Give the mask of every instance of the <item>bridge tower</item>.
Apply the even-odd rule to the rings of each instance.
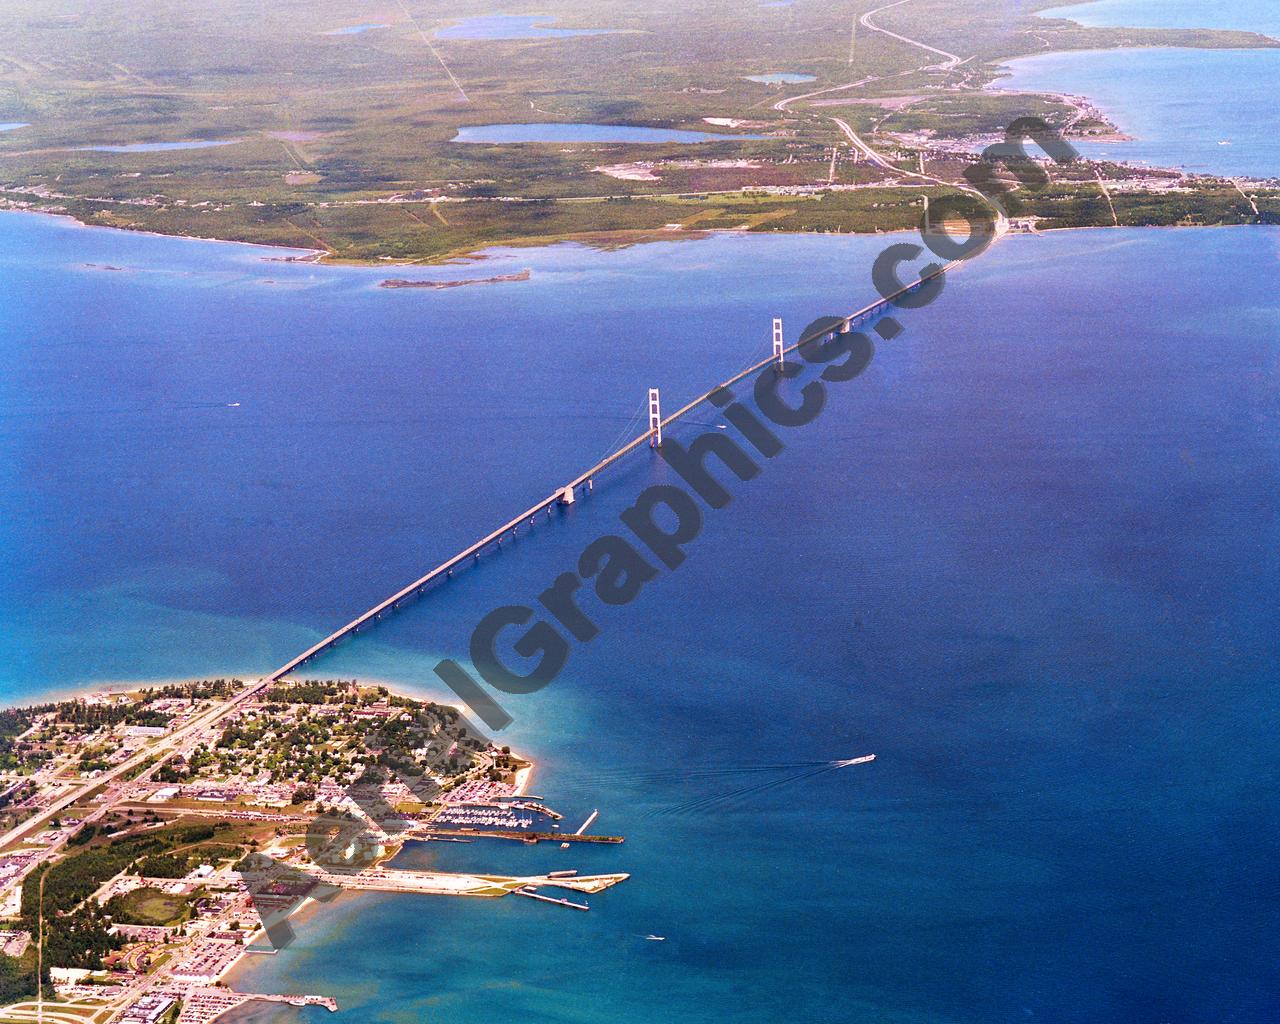
[[[774,363],[776,368],[781,368],[784,361],[784,347],[783,322],[781,318],[774,317],[773,321],[772,336],[772,352]]]
[[[650,388],[648,392],[649,424],[650,446],[656,448],[662,445],[662,421],[659,388]]]

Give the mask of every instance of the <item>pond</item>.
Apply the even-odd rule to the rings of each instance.
[[[489,15],[468,18],[456,24],[438,30],[435,34],[436,39],[479,40],[510,40],[570,37],[609,34],[619,30],[609,29],[551,28],[547,26],[558,20],[550,16]]]
[[[707,142],[760,139],[765,136],[723,134],[684,130],[625,125],[553,123],[532,123],[528,124],[496,124],[462,127],[452,142],[501,144],[508,143],[595,142],[616,143],[677,143],[686,144]]]
[[[187,140],[168,142],[139,143],[112,145],[95,145],[72,147],[78,151],[92,151],[116,153],[153,152],[176,150],[191,150],[218,147],[234,144],[244,140],[238,139],[226,139],[224,140]]]
[[[745,77],[749,81],[766,84],[792,84],[816,81],[816,76],[802,73],[771,73]]]
[[[391,26],[381,23],[369,23],[330,29],[321,34],[334,36],[347,35],[354,35],[378,29],[384,29]]]

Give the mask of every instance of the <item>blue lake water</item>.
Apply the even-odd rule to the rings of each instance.
[[[556,18],[546,16],[488,15],[472,17],[440,29],[435,34],[435,38],[446,40],[509,40],[559,38],[611,34],[618,30],[606,29],[552,28]]]
[[[815,81],[817,76],[798,73],[772,73],[745,77],[750,81],[767,84],[792,84]]]
[[[321,34],[328,35],[356,35],[375,30],[388,28],[390,25],[383,23],[367,23],[332,29]]]
[[[1118,143],[1073,142],[1086,156],[1186,169],[1195,172],[1266,177],[1280,174],[1280,139],[1273,116],[1275,83],[1280,80],[1280,50],[1187,50],[1171,48],[1060,52],[1008,61],[1013,77],[998,80],[998,88],[1085,95],[1134,141]]]
[[[461,127],[452,141],[467,143],[522,143],[577,142],[674,143],[687,144],[706,142],[760,139],[760,135],[739,135],[622,125],[592,124],[533,123],[529,124],[499,124]]]
[[[75,147],[78,151],[92,151],[118,153],[149,152],[156,152],[176,150],[193,150],[218,147],[230,145],[243,141],[239,139],[227,139],[223,140],[192,140],[112,145],[98,145]]]
[[[0,123],[0,132],[7,132],[29,126],[29,123],[21,122],[8,122],[6,123]]]
[[[341,1013],[249,1007],[237,1020],[369,1022],[534,1020],[689,1024],[901,1022],[1264,1022],[1280,1009],[1275,667],[1280,656],[1280,230],[1088,231],[1011,237],[951,280],[855,382],[831,386],[819,420],[781,433],[787,448],[706,519],[684,565],[663,573],[625,608],[583,602],[602,629],[546,691],[504,699],[517,724],[500,738],[538,759],[534,788],[573,823],[600,807],[597,830],[627,835],[620,848],[426,844],[404,858],[455,869],[631,871],[632,878],[577,913],[528,901],[373,896],[340,900],[299,923],[297,944],[240,972],[235,986],[335,994]],[[0,658],[7,700],[86,681],[265,671],[589,464],[634,422],[651,384],[670,408],[768,351],[770,317],[784,315],[788,330],[870,299],[869,265],[887,238],[728,235],[600,253],[573,246],[493,252],[482,275],[532,269],[526,282],[440,291],[378,289],[388,270],[271,263],[249,247],[87,229],[51,217],[0,215],[0,444]],[[315,674],[386,678],[425,692],[438,656],[465,657],[471,627],[497,604],[531,602],[648,484],[679,481],[647,450],[599,481],[593,494],[313,667]],[[784,773],[696,774],[872,753],[877,762],[800,780]],[[478,277],[476,266],[395,269],[395,276]],[[722,421],[706,409],[672,434],[685,443]],[[732,797],[763,777],[790,783]]]
[[[1218,28],[1251,31],[1280,37],[1280,6],[1269,0],[1093,0],[1086,3],[1066,6],[1040,11],[1042,17],[1066,18],[1089,26],[1116,26],[1170,28]]]

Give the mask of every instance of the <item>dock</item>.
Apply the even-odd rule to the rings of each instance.
[[[575,903],[565,898],[555,898],[543,895],[534,891],[529,891],[525,889],[520,889],[515,891],[517,895],[583,911],[589,911],[590,907],[585,904]]]
[[[550,877],[546,875],[520,876],[476,875],[402,869],[375,868],[351,872],[319,871],[310,876],[320,883],[343,889],[354,890],[480,897],[500,897],[525,888],[554,887],[585,893],[598,893],[630,878],[626,873]]]
[[[223,1015],[251,1001],[262,1001],[285,1004],[296,1007],[309,1006],[319,1006],[336,1013],[338,1006],[332,997],[304,994],[282,994],[246,993],[214,986],[196,986],[185,989],[157,990],[182,1001],[182,1008],[177,1019],[180,1024],[210,1024]]]
[[[516,840],[532,844],[541,841],[601,843],[610,843],[615,844],[624,842],[624,836],[606,835],[592,835],[573,833],[546,832],[467,828],[449,829],[434,827],[421,838],[436,839],[447,839],[461,836],[469,838],[478,837]]]

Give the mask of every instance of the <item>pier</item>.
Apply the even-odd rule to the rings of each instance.
[[[485,897],[500,897],[527,887],[551,886],[586,893],[598,893],[629,878],[625,872],[600,875],[567,875],[509,876],[460,874],[406,869],[369,868],[358,872],[319,871],[310,876],[320,883],[351,890]]]
[[[556,898],[543,895],[533,890],[525,888],[516,890],[517,895],[583,911],[589,911],[590,907],[586,904],[575,903],[565,898]]]
[[[426,838],[441,839],[460,836],[510,839],[530,843],[546,840],[566,843],[575,842],[616,844],[624,842],[624,837],[611,835],[590,835],[579,833],[572,833],[484,829],[462,826],[456,829],[445,829],[432,826],[425,831]]]
[[[182,1008],[177,1019],[179,1024],[209,1024],[225,1014],[251,1001],[263,1001],[285,1004],[296,1007],[319,1006],[336,1013],[338,1007],[336,1001],[330,997],[306,994],[282,994],[246,993],[224,988],[209,986],[197,986],[184,989],[176,989],[170,993],[174,998],[182,1000]]]
[[[579,490],[589,492],[597,475],[646,443],[653,447],[660,447],[663,430],[706,402],[716,393],[731,386],[771,364],[777,364],[812,338],[801,338],[789,346],[782,343],[781,321],[774,319],[772,350],[769,355],[696,397],[666,417],[661,416],[658,389],[649,389],[649,425],[645,432],[634,438],[534,504],[330,634],[265,677],[264,682],[276,682],[362,628],[394,610],[400,603],[417,596],[435,581],[451,576],[454,570],[465,565],[468,559],[478,560],[481,553],[492,547],[500,547],[504,537],[514,537],[520,526],[533,523],[541,513],[549,513],[557,505],[572,505]],[[933,279],[960,265],[961,260],[954,260],[842,318],[832,318],[830,325],[816,337],[849,331],[886,313],[898,299],[922,287]],[[898,330],[886,331],[877,325],[876,330],[882,337],[891,338]]]

